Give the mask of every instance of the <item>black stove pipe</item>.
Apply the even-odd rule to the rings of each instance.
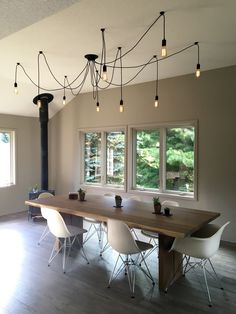
[[[33,99],[33,101],[39,108],[39,118],[41,130],[41,190],[48,190],[48,122],[49,118],[48,117],[48,105],[53,99],[53,95],[46,93],[45,94],[41,94],[37,96]]]

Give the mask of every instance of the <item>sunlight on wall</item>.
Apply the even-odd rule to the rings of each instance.
[[[1,250],[0,267],[0,310],[6,306],[10,301],[13,296],[19,282],[22,269],[23,266],[24,252],[23,240],[21,235],[19,232],[11,230],[4,229],[0,231],[0,246]]]

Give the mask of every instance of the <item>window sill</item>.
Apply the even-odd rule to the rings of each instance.
[[[173,192],[173,193],[169,191],[163,192],[161,192],[157,190],[139,189],[131,189],[127,192],[129,193],[133,193],[140,194],[140,195],[153,197],[157,195],[161,197],[167,197],[175,199],[182,199],[186,200],[195,201],[197,200],[197,197],[193,194],[192,194],[185,192]]]

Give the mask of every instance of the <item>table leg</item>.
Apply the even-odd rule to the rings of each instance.
[[[173,242],[174,238],[165,235],[159,234],[159,289],[164,290],[172,283],[182,275],[182,254],[173,251],[169,252],[169,248],[170,249]]]

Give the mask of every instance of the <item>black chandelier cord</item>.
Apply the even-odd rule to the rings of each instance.
[[[15,94],[18,94],[18,90],[17,77],[18,72],[17,69],[18,71],[18,66],[20,66],[20,63],[17,62],[15,69],[15,77],[14,86]]]
[[[154,58],[153,57],[147,62],[148,63],[142,64],[142,68],[130,79],[122,84],[124,86],[125,86],[132,82],[146,67],[147,66],[157,61],[150,61]],[[120,84],[111,82],[109,82],[109,86],[120,87]],[[102,88],[102,87],[99,86],[99,89],[106,89],[107,87]],[[122,65],[122,70],[125,69],[127,68]],[[121,66],[117,67],[115,67],[121,69]]]
[[[97,81],[97,70],[95,74],[94,68],[95,69],[94,61],[91,65],[90,63],[90,76],[91,84],[93,88],[93,92],[92,93],[94,101],[96,99],[96,95]]]
[[[197,46],[197,64],[200,64],[200,57],[199,44],[198,42],[193,43]]]
[[[67,88],[75,90],[79,88],[83,82],[84,79],[83,78],[82,82],[77,85],[73,87],[72,88],[72,84],[74,84],[82,74],[85,70],[84,78],[86,75],[87,78],[87,74],[89,66],[89,62],[88,61],[83,69],[75,79],[71,82],[70,83],[68,82],[69,85],[65,87]]]
[[[114,84],[112,84],[114,76],[114,72],[116,68],[115,63],[116,65],[118,55],[119,53],[119,49],[117,49],[116,56],[116,58],[114,62],[114,66],[112,67],[111,78],[110,80],[105,82],[106,83],[108,84],[105,87],[101,86],[99,86],[99,82],[101,78],[101,73],[97,74],[99,75],[98,84],[98,88],[102,90],[104,90],[110,87],[110,86]],[[95,62],[94,67],[95,65],[95,69],[97,69],[96,64]]]
[[[90,62],[89,64],[90,70],[90,82],[93,88],[93,90],[96,86],[96,80],[95,73],[94,68],[95,70],[95,64],[94,62]]]
[[[38,96],[40,93],[40,56],[42,53],[42,51],[39,51],[37,60],[38,72],[38,84],[37,82],[38,88]]]
[[[81,91],[83,87],[87,77],[89,70],[89,66],[87,62],[86,66],[85,70],[86,68],[86,71],[84,77],[80,84],[77,86],[72,88],[71,86],[71,82],[70,84],[68,78],[67,79],[67,84],[69,85],[67,85],[69,88],[73,96],[75,96],[79,95],[79,94]],[[77,89],[79,88],[79,89],[75,94],[74,90]]]
[[[52,92],[55,91],[59,91],[64,89],[64,85],[63,84],[61,88],[54,88],[50,89],[40,86],[36,83],[34,81],[26,71],[22,64],[21,63],[17,63],[16,65],[15,72],[15,82],[17,85],[17,79],[18,67],[20,67],[21,68],[23,72],[33,85],[37,87],[38,88],[39,86],[41,90]],[[75,90],[79,88],[83,82],[83,81],[78,85],[75,87],[70,86],[78,79],[87,68],[88,66],[88,61],[83,69],[75,79],[70,83],[68,81],[68,83],[65,87],[66,89]],[[41,54],[44,55],[44,53]],[[54,78],[54,75],[53,76]]]
[[[122,58],[128,54],[135,49],[142,40],[150,30],[162,16],[162,15],[161,13],[147,29],[134,45],[127,51],[122,55],[121,55],[116,59],[113,60],[106,63],[107,66],[112,63],[114,63],[114,61],[116,61]],[[100,65],[102,64],[96,61],[94,62]]]
[[[67,78],[66,74],[64,77],[64,84],[63,97],[63,105],[65,105],[66,101],[65,87]]]
[[[78,95],[81,90],[81,87],[79,92],[75,93],[73,91],[77,89],[82,85],[84,85],[84,78],[82,81],[78,86],[72,88],[72,84],[81,76],[83,72],[87,69],[86,73],[88,70],[88,66],[89,62],[88,61],[83,69],[75,79],[70,83],[68,81],[68,83],[65,87],[66,89],[69,88],[74,96]],[[150,64],[150,65],[156,62],[156,60],[152,61],[153,57],[147,62],[145,63],[140,65],[128,66],[122,66],[123,69],[139,68],[141,67],[142,68],[134,77],[123,84],[124,86],[128,84],[134,80],[138,75],[146,66]],[[165,60],[183,52],[197,45],[199,51],[200,49],[199,44],[200,43],[196,42],[192,44],[191,44],[186,47],[171,54],[165,57],[158,60],[159,62]],[[19,66],[20,67],[25,75],[30,80],[32,84],[38,87],[38,84],[33,81],[33,80],[26,71],[24,67],[23,67],[21,63],[17,63],[16,65],[15,72],[15,81],[17,78],[17,74]],[[114,65],[112,66],[108,66],[113,68],[112,75],[111,79],[112,78],[110,82],[108,82],[108,86],[104,87],[98,86],[99,89],[105,89],[109,87],[110,85],[118,87],[121,85],[113,83],[112,82],[114,74],[114,70],[119,68],[121,67]],[[59,91],[64,89],[64,85],[62,88],[58,88],[48,89],[41,86],[40,85],[40,89],[46,91]],[[120,58],[118,56],[119,50],[117,50],[115,62]],[[87,77],[87,73],[85,75],[84,77]],[[99,78],[101,78],[101,76],[99,73]],[[198,52],[198,56],[199,58],[199,54]],[[17,81],[14,82],[17,83]]]
[[[98,72],[96,69],[96,96],[97,102],[99,105],[99,101],[98,90]]]
[[[37,87],[39,95],[41,91],[55,92],[63,90],[63,99],[65,98],[65,94],[67,89],[71,92],[73,96],[77,96],[81,91],[90,72],[90,82],[92,86],[94,100],[98,95],[98,90],[105,90],[112,86],[121,88],[121,99],[123,103],[123,87],[133,82],[142,71],[148,66],[156,63],[157,70],[156,91],[156,95],[158,92],[158,67],[160,62],[173,57],[197,45],[197,57],[196,76],[200,77],[200,49],[199,42],[192,43],[185,47],[165,56],[159,58],[155,55],[146,62],[141,64],[135,65],[124,66],[123,63],[124,62],[123,58],[135,49],[160,18],[163,18],[163,39],[165,39],[166,32],[165,19],[165,12],[161,10],[160,14],[146,30],[142,35],[135,43],[132,47],[122,54],[121,47],[118,47],[114,60],[108,62],[106,58],[107,58],[105,35],[105,28],[101,28],[102,34],[102,38],[101,61],[96,61],[98,55],[90,55],[96,57],[87,60],[86,64],[80,73],[70,82],[67,76],[64,77],[64,83],[62,84],[60,80],[55,75],[50,65],[46,56],[43,51],[39,51],[37,63],[38,69],[37,78],[38,82],[35,82],[26,71],[24,67],[19,63],[16,64],[15,71],[15,80],[14,85],[15,89],[15,93],[17,93],[17,86],[18,72],[20,68],[32,84]],[[42,57],[51,76],[59,86],[58,88],[44,88],[41,84],[42,71],[40,69],[41,62],[40,57]],[[137,69],[136,73],[128,75],[129,77],[125,82],[123,81],[124,71],[126,69]],[[109,67],[110,78],[104,81],[103,75]],[[115,70],[117,70],[120,69],[120,82],[118,77],[115,76]],[[117,83],[114,82],[114,78],[118,79]]]
[[[156,95],[154,96],[158,96],[158,59],[156,55],[152,57],[156,59]]]
[[[50,73],[54,79],[58,84],[64,88],[64,87],[57,78],[56,77],[51,69],[51,68],[48,62],[46,55],[42,52],[42,54],[44,58],[46,64]],[[86,66],[84,68],[71,83],[72,84],[81,76],[85,69],[87,65],[86,63]],[[66,89],[68,86],[65,87]]]
[[[185,51],[195,46],[196,45],[196,41],[195,43],[193,43],[177,51],[172,53],[173,54],[170,54],[165,57],[160,57],[160,59],[158,59],[159,62],[167,59],[172,57]],[[123,69],[130,69],[134,68],[133,69],[142,67],[148,64],[149,63],[143,63],[143,64],[127,66],[123,66]],[[121,67],[119,66],[115,66],[115,69],[119,69]],[[109,65],[106,67],[114,68],[114,66]],[[152,64],[156,62],[157,61],[154,61],[150,62],[150,64]],[[96,64],[100,65],[100,64],[96,62]],[[118,59],[119,61],[119,58]]]
[[[102,35],[102,44],[103,58],[101,58],[101,63],[104,65],[106,65],[106,46],[104,31],[105,33],[105,28],[103,28],[101,29]]]
[[[120,56],[120,72],[121,70],[120,74],[121,84],[120,83],[121,91],[121,99],[123,102],[123,78],[122,63],[122,59]],[[120,54],[121,57],[122,53],[121,49],[123,48],[119,47],[118,47]]]
[[[165,23],[166,25],[165,20],[165,12],[162,11],[160,14],[163,16],[163,39],[165,39],[165,32],[166,34],[165,26],[166,28]]]

